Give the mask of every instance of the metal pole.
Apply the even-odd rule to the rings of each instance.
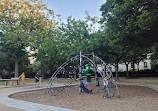
[[[114,82],[118,93],[118,97],[120,98],[120,93],[118,89],[118,87],[112,73],[108,65],[107,66],[106,64],[103,60],[96,56],[94,57],[96,57],[106,65],[106,66],[106,70],[107,68],[110,73],[112,77],[113,81]]]
[[[79,72],[80,70],[79,75],[79,80],[80,78],[79,83],[79,94],[81,94],[81,84],[82,72],[82,52],[80,50],[80,68]]]
[[[97,93],[99,93],[99,80],[97,76],[97,74],[96,67],[94,67],[95,75],[96,84],[97,88]],[[95,57],[94,52],[92,52],[93,57],[93,61],[95,64]]]

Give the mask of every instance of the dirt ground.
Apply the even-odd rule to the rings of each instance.
[[[158,85],[158,77],[148,77],[134,78],[128,79],[124,77],[120,77],[119,80],[117,80],[116,79],[117,83],[136,83],[149,84]]]
[[[9,96],[12,98],[28,101],[37,103],[49,105],[71,109],[82,111],[158,111],[158,91],[156,91],[156,90],[144,87],[133,86],[119,85],[120,95],[122,97],[118,98],[117,97],[117,93],[111,99],[103,98],[103,91],[100,90],[100,93],[97,93],[97,88],[94,88],[93,93],[94,94],[90,94],[82,93],[80,96],[78,93],[78,86],[74,86],[63,88],[56,88],[54,91],[55,96],[51,96],[50,94],[45,94],[45,91],[47,90],[42,90],[27,92],[19,93]],[[93,85],[90,87],[94,87]],[[114,89],[110,90],[113,91],[113,90]]]

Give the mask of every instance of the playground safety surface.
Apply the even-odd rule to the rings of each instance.
[[[96,88],[94,88],[93,93],[94,94],[90,94],[82,93],[80,96],[78,93],[78,86],[74,86],[62,88],[56,88],[55,93],[54,91],[55,96],[51,96],[50,94],[45,94],[45,90],[41,90],[25,92],[14,94],[9,97],[13,98],[42,104],[49,105],[66,108],[75,110],[84,111],[132,111],[157,111],[158,109],[158,91],[157,91],[153,89],[141,86],[121,85],[119,85],[120,95],[122,97],[118,98],[117,99],[117,94],[116,92],[115,97],[110,98],[112,99],[107,98],[103,98],[103,93],[100,89],[100,93],[97,93]],[[92,85],[91,85],[92,88],[96,86]]]

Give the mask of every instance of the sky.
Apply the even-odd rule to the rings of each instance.
[[[88,11],[89,15],[92,17],[96,16],[97,17],[101,17],[101,12],[99,11],[100,7],[103,3],[105,3],[106,0],[43,0],[43,3],[46,4],[49,9],[53,9],[55,14],[55,15],[59,14],[61,15],[60,19],[61,17],[62,22],[66,22],[66,21],[69,16],[73,16],[71,17],[74,18],[78,20],[79,19],[84,19],[86,16],[86,11]]]

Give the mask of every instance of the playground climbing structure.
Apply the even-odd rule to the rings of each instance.
[[[63,73],[62,71],[64,70],[66,66],[70,65],[72,62],[77,61],[79,62],[79,66],[74,68],[78,69],[76,68],[80,69],[79,70],[77,74],[73,74],[71,73],[69,77],[74,78],[78,80],[79,80],[79,94],[83,93],[82,92],[81,81],[83,74],[83,73],[87,74],[88,80],[90,80],[90,77],[92,75],[85,71],[88,71],[89,66],[86,66],[87,70],[83,71],[84,64],[89,64],[94,73],[93,75],[95,79],[95,84],[97,88],[97,93],[99,93],[100,92],[99,85],[103,85],[101,86],[106,87],[106,91],[104,88],[104,92],[103,96],[106,92],[108,94],[107,97],[108,98],[112,98],[110,97],[115,96],[116,91],[117,92],[117,96],[120,97],[120,93],[116,82],[110,69],[107,63],[97,56],[94,55],[94,53],[86,53],[80,52],[80,55],[73,57],[65,62],[55,71],[51,77],[47,86],[47,89],[45,93],[51,93],[49,94],[54,95],[55,86],[54,88],[53,83],[53,81],[58,78],[57,76],[61,74],[61,75],[65,74],[65,72]],[[109,84],[103,84],[108,82],[103,78],[103,71],[99,69],[98,64],[102,67],[104,71],[107,70],[110,76],[107,80],[109,81]],[[102,81],[102,84],[99,83],[99,78],[101,77]],[[72,82],[70,82],[70,83],[65,86],[71,86],[72,84]],[[113,91],[111,90],[112,86],[113,83],[114,90]],[[97,75],[98,72],[100,76]],[[62,74],[60,73],[62,72]],[[90,82],[92,81],[88,81]]]

